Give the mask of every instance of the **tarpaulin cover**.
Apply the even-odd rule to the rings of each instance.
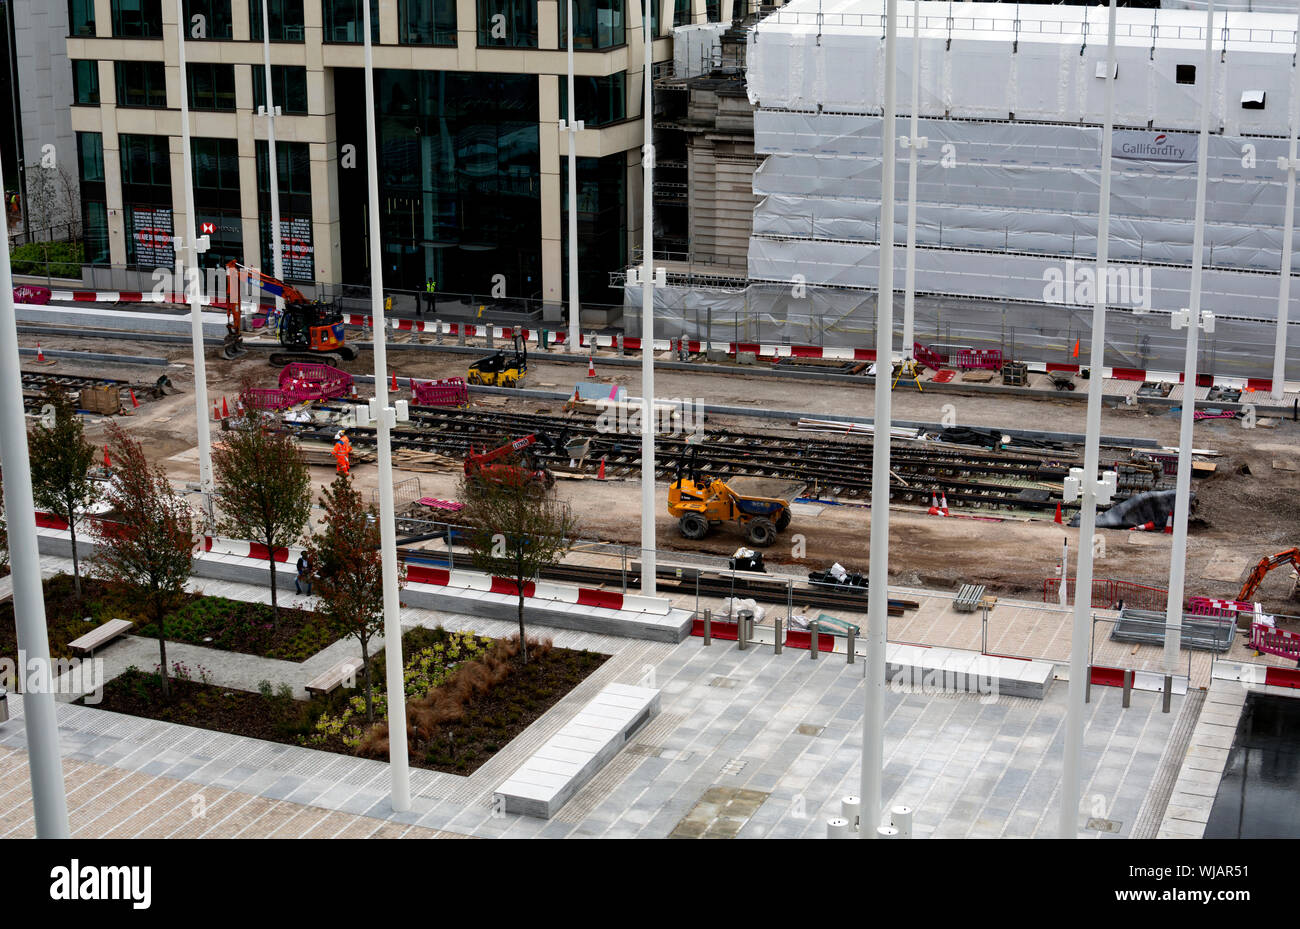
[[[1176,490],[1152,491],[1137,494],[1110,507],[1097,515],[1096,527],[1102,528],[1124,529],[1144,526],[1150,524],[1157,529],[1163,529],[1167,519],[1174,511]],[[1079,517],[1077,513],[1069,524],[1072,528],[1079,526]],[[1192,493],[1191,499],[1194,504],[1196,494]]]

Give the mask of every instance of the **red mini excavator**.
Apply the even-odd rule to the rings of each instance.
[[[529,484],[542,489],[550,489],[554,483],[554,475],[544,467],[538,467],[526,450],[535,445],[540,444],[554,451],[560,449],[560,443],[542,433],[534,433],[512,441],[493,450],[479,453],[471,449],[465,460],[464,472],[467,477],[472,477],[487,483],[506,484],[513,486]],[[504,459],[521,453],[525,461],[524,465],[508,463]]]

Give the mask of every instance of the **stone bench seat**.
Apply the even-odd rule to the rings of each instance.
[[[659,709],[659,690],[628,685],[612,684],[605,687],[553,736],[526,760],[494,793],[504,811],[549,819],[617,753],[622,747]]]
[[[70,642],[68,647],[77,655],[92,655],[96,649],[105,645],[133,628],[134,622],[122,619],[113,619],[107,621],[91,631]]]

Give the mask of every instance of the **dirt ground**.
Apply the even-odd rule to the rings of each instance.
[[[1187,593],[1231,598],[1256,560],[1300,543],[1300,469],[1300,424],[1281,419],[1268,428],[1243,429],[1237,421],[1207,420],[1196,425],[1195,447],[1217,451],[1215,474],[1194,481],[1198,504],[1188,543]],[[891,511],[891,582],[949,590],[965,582],[983,583],[993,591],[1036,600],[1059,562],[1062,537],[1069,537],[1072,565],[1077,553],[1077,531],[1042,521],[931,517],[922,510],[896,507]],[[171,366],[95,364],[94,373],[150,384],[164,371],[181,392],[162,401],[145,403],[133,416],[118,419],[178,481],[197,481],[192,365],[189,347],[162,343],[41,336],[43,347],[168,357]],[[732,375],[657,372],[655,396],[699,399],[708,404],[793,409],[819,417],[874,416],[874,392],[870,386],[816,384],[745,375],[742,368]],[[960,424],[1072,432],[1084,431],[1085,404],[1044,395],[1043,399],[906,390],[901,387],[892,394],[894,419],[936,422],[951,412]],[[865,572],[871,520],[868,508],[846,505],[800,510],[784,538],[766,554],[770,563],[797,561],[821,569],[834,561]],[[556,487],[582,520],[586,536],[639,545],[639,484],[635,481],[560,480]],[[1162,534],[1101,530],[1095,576],[1164,587],[1168,578],[1171,537]],[[1179,415],[1162,407],[1106,408],[1102,426],[1105,435],[1154,438],[1163,445],[1177,444]],[[233,401],[245,376],[257,386],[273,386],[275,371],[256,353],[229,363],[208,352],[207,371],[210,399]],[[736,530],[723,526],[702,543],[686,543],[666,511],[667,484],[659,484],[656,527],[659,548],[729,554],[743,542]],[[473,355],[389,350],[390,369],[402,377],[462,376]],[[555,363],[533,354],[527,387],[568,392],[585,373],[579,365]],[[1300,602],[1289,600],[1290,571],[1276,569],[1260,590],[1267,608],[1300,615]],[[640,393],[640,368],[602,365],[597,357],[597,379]],[[422,494],[454,499],[458,472],[418,473]],[[710,416],[710,425],[794,434],[791,422]],[[483,408],[558,413],[561,403],[476,397]],[[353,468],[360,487],[374,487],[376,467],[372,463]],[[48,371],[85,374],[86,363],[59,359]],[[374,372],[369,352],[345,367],[359,374]],[[92,441],[102,436],[105,419],[87,422]],[[312,468],[318,485],[332,478],[333,468]],[[790,546],[804,537],[804,558],[793,560]],[[24,370],[41,370],[25,357]]]

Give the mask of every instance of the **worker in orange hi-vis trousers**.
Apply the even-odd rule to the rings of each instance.
[[[344,475],[349,474],[349,458],[352,448],[351,444],[344,431],[336,432],[333,454],[336,459],[336,473]]]

